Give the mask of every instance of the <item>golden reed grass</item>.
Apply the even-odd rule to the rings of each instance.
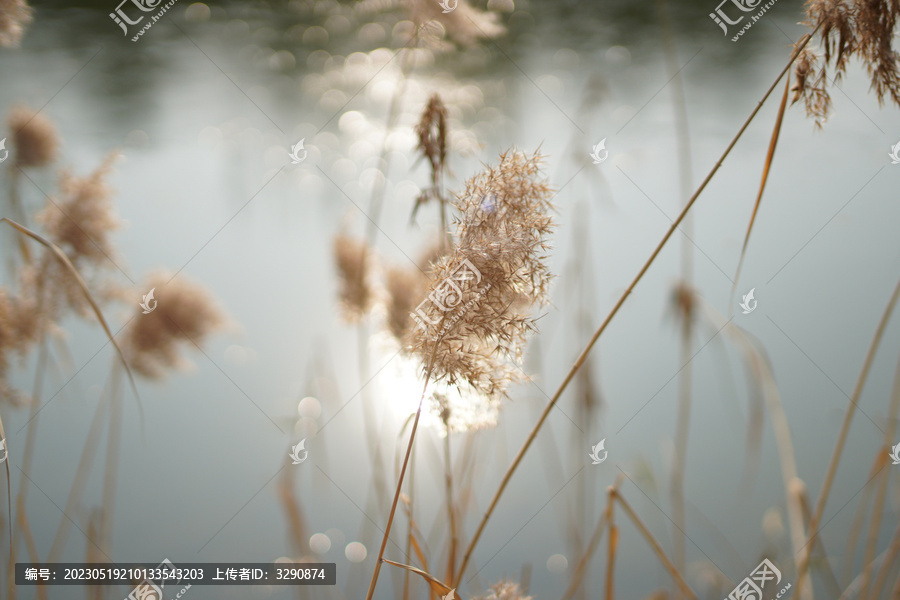
[[[98,406],[66,506],[69,513],[78,505],[97,444],[103,410],[109,408],[111,415],[101,507],[91,519],[88,556],[97,559],[109,556],[118,461],[121,412],[119,382],[124,371],[141,408],[132,370],[150,378],[161,378],[167,370],[184,364],[177,348],[186,342],[199,346],[208,335],[224,323],[223,315],[210,295],[194,284],[162,274],[152,275],[147,287],[158,287],[156,311],[140,317],[124,334],[121,345],[113,335],[100,307],[120,298],[132,305],[136,293],[107,280],[105,275],[115,264],[116,251],[111,237],[119,223],[113,212],[112,191],[107,182],[114,158],[111,154],[95,171],[82,178],[64,170],[59,176],[58,193],[46,198],[45,206],[36,214],[35,223],[42,228],[42,234],[8,217],[0,219],[21,240],[22,262],[14,267],[15,288],[0,285],[0,397],[7,402],[23,396],[8,384],[7,371],[14,356],[25,357],[36,346],[39,351],[33,391],[23,400],[32,406],[21,460],[22,482],[17,496],[15,520],[12,516],[11,488],[7,461],[8,504],[10,545],[8,570],[10,574],[21,538],[33,563],[40,560],[26,511],[27,479],[34,452],[42,385],[51,357],[46,339],[62,332],[62,319],[71,314],[98,321],[116,351],[118,362],[113,365],[112,382]],[[6,120],[12,130],[11,173],[21,174],[25,168],[47,168],[57,159],[59,137],[52,122],[45,116],[23,107],[16,107]],[[49,555],[50,563],[63,551],[70,521],[62,519]],[[29,251],[25,242],[38,242],[44,249],[39,255]],[[14,176],[10,199],[12,208],[18,207]],[[7,598],[15,599],[15,589],[10,576]],[[45,598],[46,591],[38,590],[38,598]],[[0,439],[5,438],[0,424]]]
[[[373,597],[418,426],[427,387],[432,380],[473,389],[489,397],[503,396],[510,382],[519,378],[518,366],[509,364],[521,361],[526,335],[535,329],[534,320],[529,313],[531,305],[545,303],[550,279],[549,268],[546,263],[547,237],[552,229],[550,189],[540,175],[541,156],[537,153],[529,156],[510,150],[501,155],[499,163],[470,179],[454,204],[459,213],[456,223],[455,247],[432,266],[429,299],[441,298],[438,304],[426,302],[425,314],[419,313],[432,327],[421,326],[414,332],[412,350],[419,357],[425,380],[376,564],[367,595],[367,600]],[[453,299],[446,294],[447,285],[462,272],[466,274],[453,289]],[[445,304],[465,308],[457,315],[448,315]]]
[[[19,105],[13,108],[7,117],[6,123],[8,128],[12,133],[12,144],[15,151],[14,156],[14,166],[26,168],[36,168],[46,166],[55,161],[57,156],[60,143],[59,136],[55,126],[49,118],[23,105]]]
[[[33,20],[33,11],[25,0],[0,0],[0,46],[11,47],[15,47],[19,45],[25,31],[25,27]]]

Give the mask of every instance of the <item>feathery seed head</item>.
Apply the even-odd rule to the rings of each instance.
[[[111,197],[112,191],[106,180],[115,157],[111,154],[101,166],[88,176],[83,178],[74,176],[68,172],[63,172],[60,179],[61,200],[47,205],[37,216],[38,221],[42,223],[49,237],[66,252],[70,259],[76,264],[82,259],[99,262],[113,254],[113,247],[108,235],[120,224],[113,213]]]
[[[369,278],[370,264],[369,251],[365,244],[346,235],[340,234],[334,238],[333,248],[340,284],[339,296],[344,315],[348,322],[356,322],[370,309],[373,299],[373,295]]]
[[[156,308],[148,314],[138,314],[126,334],[121,348],[132,368],[140,374],[153,379],[162,379],[167,370],[184,366],[185,361],[178,352],[182,343],[200,346],[210,334],[224,326],[226,319],[219,305],[207,290],[197,284],[178,278],[170,281],[172,274],[157,272],[149,277],[144,290],[155,289]]]
[[[804,51],[794,64],[797,83],[794,87],[793,103],[803,98],[808,116],[815,117],[817,127],[821,125],[828,113],[831,103],[827,85],[827,69],[833,58],[834,82],[838,83],[846,72],[850,57],[855,57],[866,65],[872,87],[880,104],[888,97],[900,107],[900,70],[897,52],[893,49],[892,44],[900,15],[900,2],[896,0],[806,0],[806,25],[818,28],[825,57],[819,68],[814,53]],[[817,67],[819,73],[813,77],[809,76]]]
[[[12,140],[16,155],[15,160],[18,167],[42,167],[52,162],[56,159],[59,143],[59,137],[55,127],[51,120],[42,114],[36,112],[25,106],[17,106],[11,110],[7,118],[7,126],[12,132]]]
[[[24,34],[24,29],[32,20],[32,10],[25,0],[0,0],[0,46],[11,47],[17,47],[19,44]]]
[[[386,270],[385,285],[388,299],[387,306],[387,326],[391,334],[405,347],[413,324],[410,315],[416,304],[423,295],[427,287],[428,279],[415,267],[390,267]]]
[[[430,98],[415,129],[418,139],[417,147],[430,162],[433,175],[440,172],[446,163],[447,143],[447,129],[446,125],[447,115],[446,108],[438,94],[433,94]]]
[[[413,316],[417,324],[412,347],[435,382],[444,380],[451,385],[463,383],[488,396],[498,398],[504,394],[508,384],[520,378],[517,363],[521,361],[527,334],[535,328],[530,312],[532,305],[545,305],[551,276],[546,262],[547,238],[552,229],[550,189],[540,175],[541,156],[536,153],[530,157],[518,152],[509,151],[501,155],[499,164],[486,170],[467,182],[465,191],[459,195],[455,204],[460,214],[457,220],[456,248],[433,264],[431,285],[428,295],[415,309]]]

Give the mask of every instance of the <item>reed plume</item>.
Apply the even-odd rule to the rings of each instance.
[[[6,371],[9,365],[11,356],[17,350],[21,351],[20,340],[17,334],[15,302],[5,288],[0,288],[0,398],[4,399],[14,397],[6,382]]]
[[[363,243],[343,234],[338,234],[335,238],[333,244],[334,257],[340,284],[339,296],[343,315],[348,322],[358,322],[371,308],[373,297],[370,279],[370,259],[368,247]]]
[[[414,324],[410,316],[416,305],[424,294],[427,288],[428,280],[416,267],[401,267],[393,266],[387,268],[385,274],[385,286],[387,294],[386,321],[388,330],[405,349]]]
[[[0,0],[0,46],[11,47],[17,47],[20,43],[25,31],[25,27],[33,20],[32,10],[25,0]]]
[[[431,185],[427,188],[417,197],[412,214],[413,220],[420,206],[429,203],[432,199],[438,201],[440,210],[442,243],[447,234],[446,211],[446,202],[442,188],[442,181],[447,159],[447,110],[438,94],[433,94],[426,106],[415,129],[416,135],[418,139],[417,148],[429,162],[431,174]]]
[[[186,364],[179,352],[182,343],[190,343],[199,347],[210,334],[224,326],[225,322],[224,313],[209,292],[197,284],[181,279],[172,279],[171,273],[157,272],[148,277],[144,290],[154,289],[157,304],[154,310],[148,314],[137,314],[126,334],[123,343],[123,351],[133,369],[140,374],[152,379],[162,379],[167,370],[182,367]]]
[[[820,127],[830,111],[831,101],[827,86],[829,65],[832,65],[834,83],[838,84],[846,73],[850,59],[855,57],[866,66],[870,79],[870,87],[881,105],[887,97],[900,107],[900,72],[897,52],[891,47],[900,14],[900,4],[895,0],[806,0],[806,24],[819,30],[823,53],[822,62],[811,50],[804,50],[794,68],[797,82],[793,88],[793,103],[803,99],[808,116],[812,116]]]
[[[47,238],[64,253],[73,266],[96,279],[104,267],[112,266],[110,257],[115,254],[110,235],[120,224],[113,211],[112,191],[106,181],[114,159],[112,155],[88,177],[77,177],[68,172],[61,174],[59,186],[61,194],[58,200],[48,199],[46,205],[37,215],[37,221],[43,225]],[[21,341],[33,341],[48,327],[57,322],[69,308],[81,316],[89,316],[92,310],[74,273],[48,251],[22,266],[18,274],[20,292],[17,301],[19,319],[17,327]],[[105,301],[120,295],[121,291],[115,284],[93,281],[98,292],[96,296]]]
[[[547,237],[552,229],[550,189],[540,175],[541,156],[537,153],[529,157],[514,150],[501,155],[499,164],[470,179],[454,204],[461,215],[456,220],[456,247],[433,265],[429,295],[413,315],[419,326],[413,338],[413,350],[422,360],[424,369],[430,368],[431,379],[455,385],[464,384],[492,398],[503,396],[509,384],[521,377],[517,364],[521,361],[527,334],[534,330],[535,319],[529,315],[532,305],[546,305],[550,274],[546,263]]]
[[[116,156],[112,153],[95,171],[86,177],[77,177],[65,170],[60,178],[61,201],[49,203],[37,216],[38,222],[42,224],[48,236],[66,252],[72,262],[77,265],[83,261],[100,262],[114,254],[110,235],[120,224],[113,212],[111,188],[106,181]]]
[[[46,166],[57,158],[59,143],[59,136],[55,127],[51,120],[42,114],[24,106],[17,106],[11,110],[7,118],[7,128],[12,131],[12,144],[15,150],[15,165],[19,167],[39,167]],[[2,22],[0,22],[0,31],[2,31]]]
[[[433,94],[430,98],[415,129],[418,140],[417,148],[430,161],[433,178],[442,171],[446,164],[447,150],[447,110],[443,102],[438,94]]]

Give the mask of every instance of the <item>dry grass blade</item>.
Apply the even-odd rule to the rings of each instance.
[[[900,523],[895,532],[890,545],[885,552],[881,568],[876,578],[872,594],[872,598],[878,599],[882,590],[892,566],[896,564],[895,562],[900,551]]]
[[[392,561],[388,559],[381,559],[386,563],[405,569],[420,576],[427,581],[433,593],[434,593],[441,597],[446,595],[455,589],[450,587],[425,571],[412,566]]]
[[[43,245],[56,257],[71,274],[84,294],[94,313],[100,323],[110,342],[114,347],[127,373],[132,390],[135,396],[140,413],[143,421],[143,409],[132,372],[119,345],[116,341],[98,305],[80,274],[63,251],[57,245],[31,230],[8,218],[2,217],[0,222],[5,222],[16,230]]]
[[[694,600],[700,600],[693,591],[686,583],[665,554],[658,542],[623,497],[615,490],[611,490],[610,493],[619,503],[650,545],[683,594]]]
[[[807,34],[798,44],[788,62],[739,130],[710,172],[692,196],[633,280],[627,287],[577,359],[545,408],[537,422],[505,474],[466,551],[455,582],[457,586],[462,579],[471,556],[499,499],[542,426],[567,387],[586,360],[592,349],[617,313],[658,256],[663,248],[684,219],[694,204],[768,98],[812,37],[812,34]]]
[[[64,514],[74,514],[81,500],[81,496],[90,478],[90,467],[100,439],[100,433],[106,414],[103,409],[106,405],[108,395],[104,393],[93,417],[79,462],[75,472],[71,489],[65,505]],[[65,546],[68,534],[73,524],[72,519],[62,519],[53,540],[46,562],[51,563],[58,562]]]
[[[900,296],[900,280],[899,280],[879,321],[849,402],[822,487],[815,511],[810,521],[809,529],[810,533],[810,542],[806,545],[805,550],[798,563],[797,574],[797,589],[791,597],[798,597],[802,592],[809,564],[810,553],[815,545],[815,539],[818,533],[818,529],[831,489],[839,462],[845,446],[850,426],[860,397],[889,320]]]
[[[614,503],[616,492],[615,488],[610,488],[608,494],[608,503],[606,513],[609,532],[608,549],[605,596],[606,600],[613,600],[614,596],[614,571],[615,557],[618,545],[618,529],[614,521]]]
[[[608,511],[604,511],[601,516],[588,543],[587,547],[584,553],[575,569],[571,582],[561,598],[561,600],[571,600],[583,580],[587,566],[596,550],[609,521],[609,516]],[[618,489],[624,479],[624,475],[620,474],[613,485],[608,489]]]
[[[816,564],[819,566],[825,583],[828,588],[828,597],[838,597],[841,593],[840,586],[834,573],[821,539],[817,539],[817,543],[820,559]],[[808,526],[809,520],[812,511],[808,496],[804,493],[800,493],[799,498],[800,506],[805,526]],[[852,548],[848,544],[846,548]]]
[[[888,447],[878,454],[876,463],[878,467],[878,488],[875,494],[875,499],[870,519],[868,535],[863,563],[865,565],[859,598],[869,599],[868,593],[876,555],[876,547],[883,513],[885,498],[890,472],[884,469],[888,464]]]
[[[299,555],[303,552],[305,543],[307,539],[305,532],[306,530],[303,516],[299,501],[294,491],[293,480],[294,469],[284,469],[284,473],[277,486],[277,495],[288,518],[290,536],[295,550]]]
[[[750,237],[758,212],[769,175],[786,110],[790,86],[790,75],[789,73],[785,83],[785,88],[776,120],[766,158],[759,190],[745,236],[731,292],[729,303],[733,311],[733,299],[742,269]]]
[[[12,539],[12,531],[13,527],[11,507],[11,480],[9,464],[10,460],[5,460],[4,463],[6,475],[7,487],[8,530],[9,536],[10,560],[14,555],[12,549],[13,548]],[[0,439],[5,441],[6,437],[2,419],[0,415]],[[13,566],[10,562],[8,574],[10,575],[10,580],[12,580]],[[4,445],[5,450],[8,458],[8,447]]]
[[[366,596],[366,600],[372,600],[375,590],[396,510],[400,497],[403,483],[413,448],[427,389],[431,379],[431,374],[434,363],[434,353],[432,353],[427,368],[427,372],[413,422],[408,444],[400,472],[394,496],[372,578]]]
[[[873,488],[867,485],[861,491],[857,509],[851,524],[845,545],[844,558],[844,562],[841,574],[841,581],[845,584],[851,580],[851,576],[857,551],[858,541],[861,533],[864,529],[864,523],[869,503],[873,492]],[[875,457],[871,468],[866,478],[866,482],[872,480],[877,474],[879,465],[881,464],[880,457]]]

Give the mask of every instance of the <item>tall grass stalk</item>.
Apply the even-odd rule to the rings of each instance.
[[[7,458],[4,462],[4,468],[6,476],[7,490],[7,521],[9,541],[9,556],[7,574],[10,581],[14,580],[13,533],[12,508],[11,481],[8,454],[8,445],[6,445]],[[3,424],[2,415],[0,415],[0,439],[6,440],[5,428]]]
[[[606,517],[609,532],[606,575],[605,590],[605,600],[614,600],[614,566],[618,543],[618,529],[615,524],[614,505],[615,494],[617,493],[616,488],[610,487],[608,491],[608,495],[606,513]]]
[[[590,340],[573,365],[545,408],[540,417],[503,477],[464,555],[454,586],[457,588],[462,579],[473,552],[503,492],[550,413],[604,331],[658,256],[663,248],[682,222],[694,204],[773,91],[812,37],[815,31],[806,35],[797,45],[788,62],[765,93],[697,190],[693,194],[645,263]]]
[[[826,474],[820,494],[809,526],[810,538],[798,562],[796,591],[792,594],[791,598],[799,596],[804,588],[811,552],[818,534],[819,524],[824,513],[825,506],[833,484],[838,464],[842,455],[853,418],[870,370],[888,323],[900,296],[900,281],[898,281],[876,328],[875,333],[869,347],[848,405]]]
[[[693,591],[686,583],[678,571],[666,555],[659,543],[647,528],[621,494],[616,489],[611,489],[610,494],[621,505],[625,512],[644,537],[671,576],[682,593],[693,600],[700,600]]]
[[[415,439],[426,393],[431,377],[434,361],[434,357],[438,348],[436,343],[426,371],[425,380],[416,412],[398,480],[383,537],[372,578],[366,596],[366,600],[372,600],[384,557],[385,552],[397,506],[400,497],[402,486],[409,462]]]
[[[11,547],[12,562],[14,562],[20,541],[20,537],[27,524],[26,502],[32,463],[40,406],[40,399],[42,395],[43,378],[46,368],[48,350],[44,332],[40,331],[38,335],[38,359],[35,370],[35,376],[31,398],[31,409],[26,434],[26,440],[20,472],[20,485],[16,499],[16,520],[14,525],[13,540]],[[17,594],[12,577],[9,583],[9,594],[10,600],[14,600]],[[43,294],[39,300],[37,310],[41,310]],[[9,525],[13,528],[13,522]]]
[[[890,477],[890,469],[888,463],[888,458],[896,427],[896,422],[900,408],[900,356],[898,359],[891,394],[891,400],[887,416],[887,427],[884,433],[884,443],[877,457],[881,477],[872,516],[870,522],[868,546],[864,561],[866,565],[871,564],[874,559],[875,548],[878,537],[878,532]],[[867,567],[862,584],[862,591],[859,598],[868,598],[871,571]],[[880,592],[880,586],[877,586],[871,597],[876,600]]]
[[[132,391],[135,396],[142,418],[143,414],[142,406],[132,372],[99,307],[83,278],[63,251],[55,244],[42,236],[14,221],[6,217],[1,217],[0,223],[5,223],[20,233],[36,241],[48,249],[51,253],[70,273],[81,290],[104,331],[109,341],[116,350],[118,357],[128,376]]]
[[[450,542],[448,551],[447,572],[446,580],[450,581],[454,581],[454,573],[458,542],[457,529],[453,499],[453,478],[451,458],[450,437],[449,421],[445,423],[445,434],[443,446],[444,453],[445,483],[446,505],[448,520]]]
[[[67,499],[64,511],[64,515],[72,514],[80,503],[83,492],[89,478],[89,472],[100,439],[100,435],[104,422],[104,417],[107,416],[106,405],[108,397],[108,386],[103,392],[94,414],[82,452]],[[73,522],[67,518],[63,518],[54,537],[47,559],[48,563],[58,562],[64,549]]]
[[[569,585],[560,600],[571,600],[574,596],[578,589],[580,589],[587,572],[587,568],[602,538],[603,532],[607,530],[609,522],[609,511],[604,509],[596,525],[586,548],[575,569]],[[624,476],[620,474],[613,485],[610,489],[618,489],[623,481]]]
[[[122,400],[120,396],[120,370],[116,364],[113,368],[110,396],[110,417],[108,430],[107,449],[102,492],[102,499],[99,529],[99,543],[105,554],[111,557],[112,534],[114,518],[116,484],[119,464],[122,421]]]
[[[875,581],[871,597],[875,599],[879,598],[889,573],[897,564],[898,553],[900,555],[900,522],[893,536],[890,544],[884,553],[884,558]],[[895,590],[893,598],[897,598],[898,596]]]

